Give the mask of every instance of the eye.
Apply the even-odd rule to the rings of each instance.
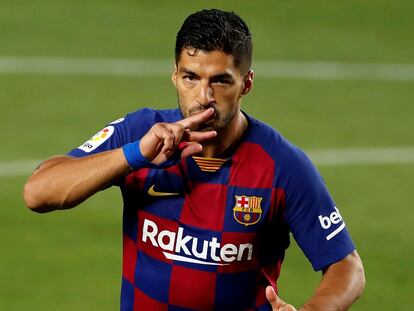
[[[183,78],[183,80],[190,82],[194,81],[195,79],[196,81],[196,77],[193,75],[184,75]]]
[[[223,79],[215,81],[216,84],[223,84],[221,85],[231,84],[231,83],[230,81],[225,79]]]
[[[230,85],[232,84],[232,80],[224,77],[218,77],[214,79],[213,78],[212,83],[213,83],[217,85]]]

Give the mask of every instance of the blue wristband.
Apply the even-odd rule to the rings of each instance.
[[[122,147],[124,155],[129,165],[133,170],[137,170],[141,168],[147,167],[152,168],[166,168],[172,166],[176,164],[180,161],[180,152],[177,152],[166,161],[159,164],[155,164],[150,161],[142,155],[139,146],[140,140],[135,141],[135,142],[127,144]]]
[[[139,140],[132,143],[127,144],[122,147],[124,155],[129,165],[133,170],[137,170],[141,168],[150,166],[153,164],[145,158],[142,154],[139,147],[140,140]]]

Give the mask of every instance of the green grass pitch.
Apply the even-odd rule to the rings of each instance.
[[[161,108],[176,107],[176,97],[168,75],[138,76],[66,75],[0,72],[0,246],[0,310],[119,310],[121,270],[121,225],[122,211],[120,194],[115,187],[99,194],[75,209],[43,215],[34,214],[25,209],[21,194],[27,175],[1,175],[1,165],[10,161],[40,159],[66,152],[82,143],[107,123],[120,117],[125,113],[146,106]],[[410,80],[270,78],[257,75],[253,92],[243,101],[243,109],[275,127],[289,139],[306,150],[353,148],[414,147],[414,81]],[[261,1],[209,1],[207,6],[234,10],[242,15],[251,27],[255,44],[254,59],[263,61],[270,60],[349,63],[414,64],[414,49],[412,13],[414,9],[413,1]],[[172,59],[175,34],[184,17],[202,5],[193,1],[53,1],[36,0],[31,2],[5,1],[0,3],[0,57],[50,57],[148,59]],[[413,206],[414,162],[404,163],[366,164],[320,166],[320,170],[339,207],[365,264],[367,280],[366,292],[351,310],[413,310],[414,270],[414,211]],[[298,306],[310,296],[319,279],[294,242],[286,255],[279,284],[281,298]]]

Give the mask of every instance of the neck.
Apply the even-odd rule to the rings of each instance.
[[[240,110],[235,116],[233,120],[224,128],[218,132],[216,137],[212,140],[203,145],[203,151],[199,154],[204,157],[219,157],[223,158],[227,157],[234,147],[238,142],[241,138],[248,125],[248,121]]]

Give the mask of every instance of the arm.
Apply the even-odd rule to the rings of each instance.
[[[342,260],[330,266],[324,271],[322,279],[313,296],[300,310],[348,310],[351,306],[359,297],[362,293],[365,285],[365,278],[364,269],[360,258],[356,251],[355,251]]]
[[[354,251],[346,257],[338,262],[331,265],[324,271],[321,281],[314,294],[299,310],[302,311],[337,311],[348,310],[351,306],[358,298],[362,294],[365,284],[365,278],[363,266],[360,258],[356,251]],[[266,287],[266,295],[274,311],[292,311],[297,310],[291,305],[286,303],[276,295],[272,287]]]
[[[50,158],[41,164],[29,178],[24,188],[23,194],[25,202],[28,208],[34,211],[43,213],[59,209],[68,209],[77,205],[100,190],[104,189],[120,177],[128,173],[130,169],[121,148],[114,150],[93,155],[81,158],[75,158],[67,156],[58,156]]]
[[[122,148],[116,149],[80,158],[76,158],[65,156],[56,156],[45,161],[39,167],[29,178],[24,188],[23,194],[25,202],[28,208],[37,212],[47,212],[60,209],[66,209],[74,207],[100,190],[104,189],[112,184],[118,179],[131,171],[130,165],[126,159]],[[214,110],[209,108],[203,112],[174,123],[157,123],[139,140],[139,150],[148,163],[155,164],[161,164],[170,158],[177,150],[181,141],[189,142],[181,147],[181,157],[185,157],[201,151],[202,147],[199,142],[216,136],[216,131],[203,132],[191,131],[191,128],[206,121],[212,117]]]

